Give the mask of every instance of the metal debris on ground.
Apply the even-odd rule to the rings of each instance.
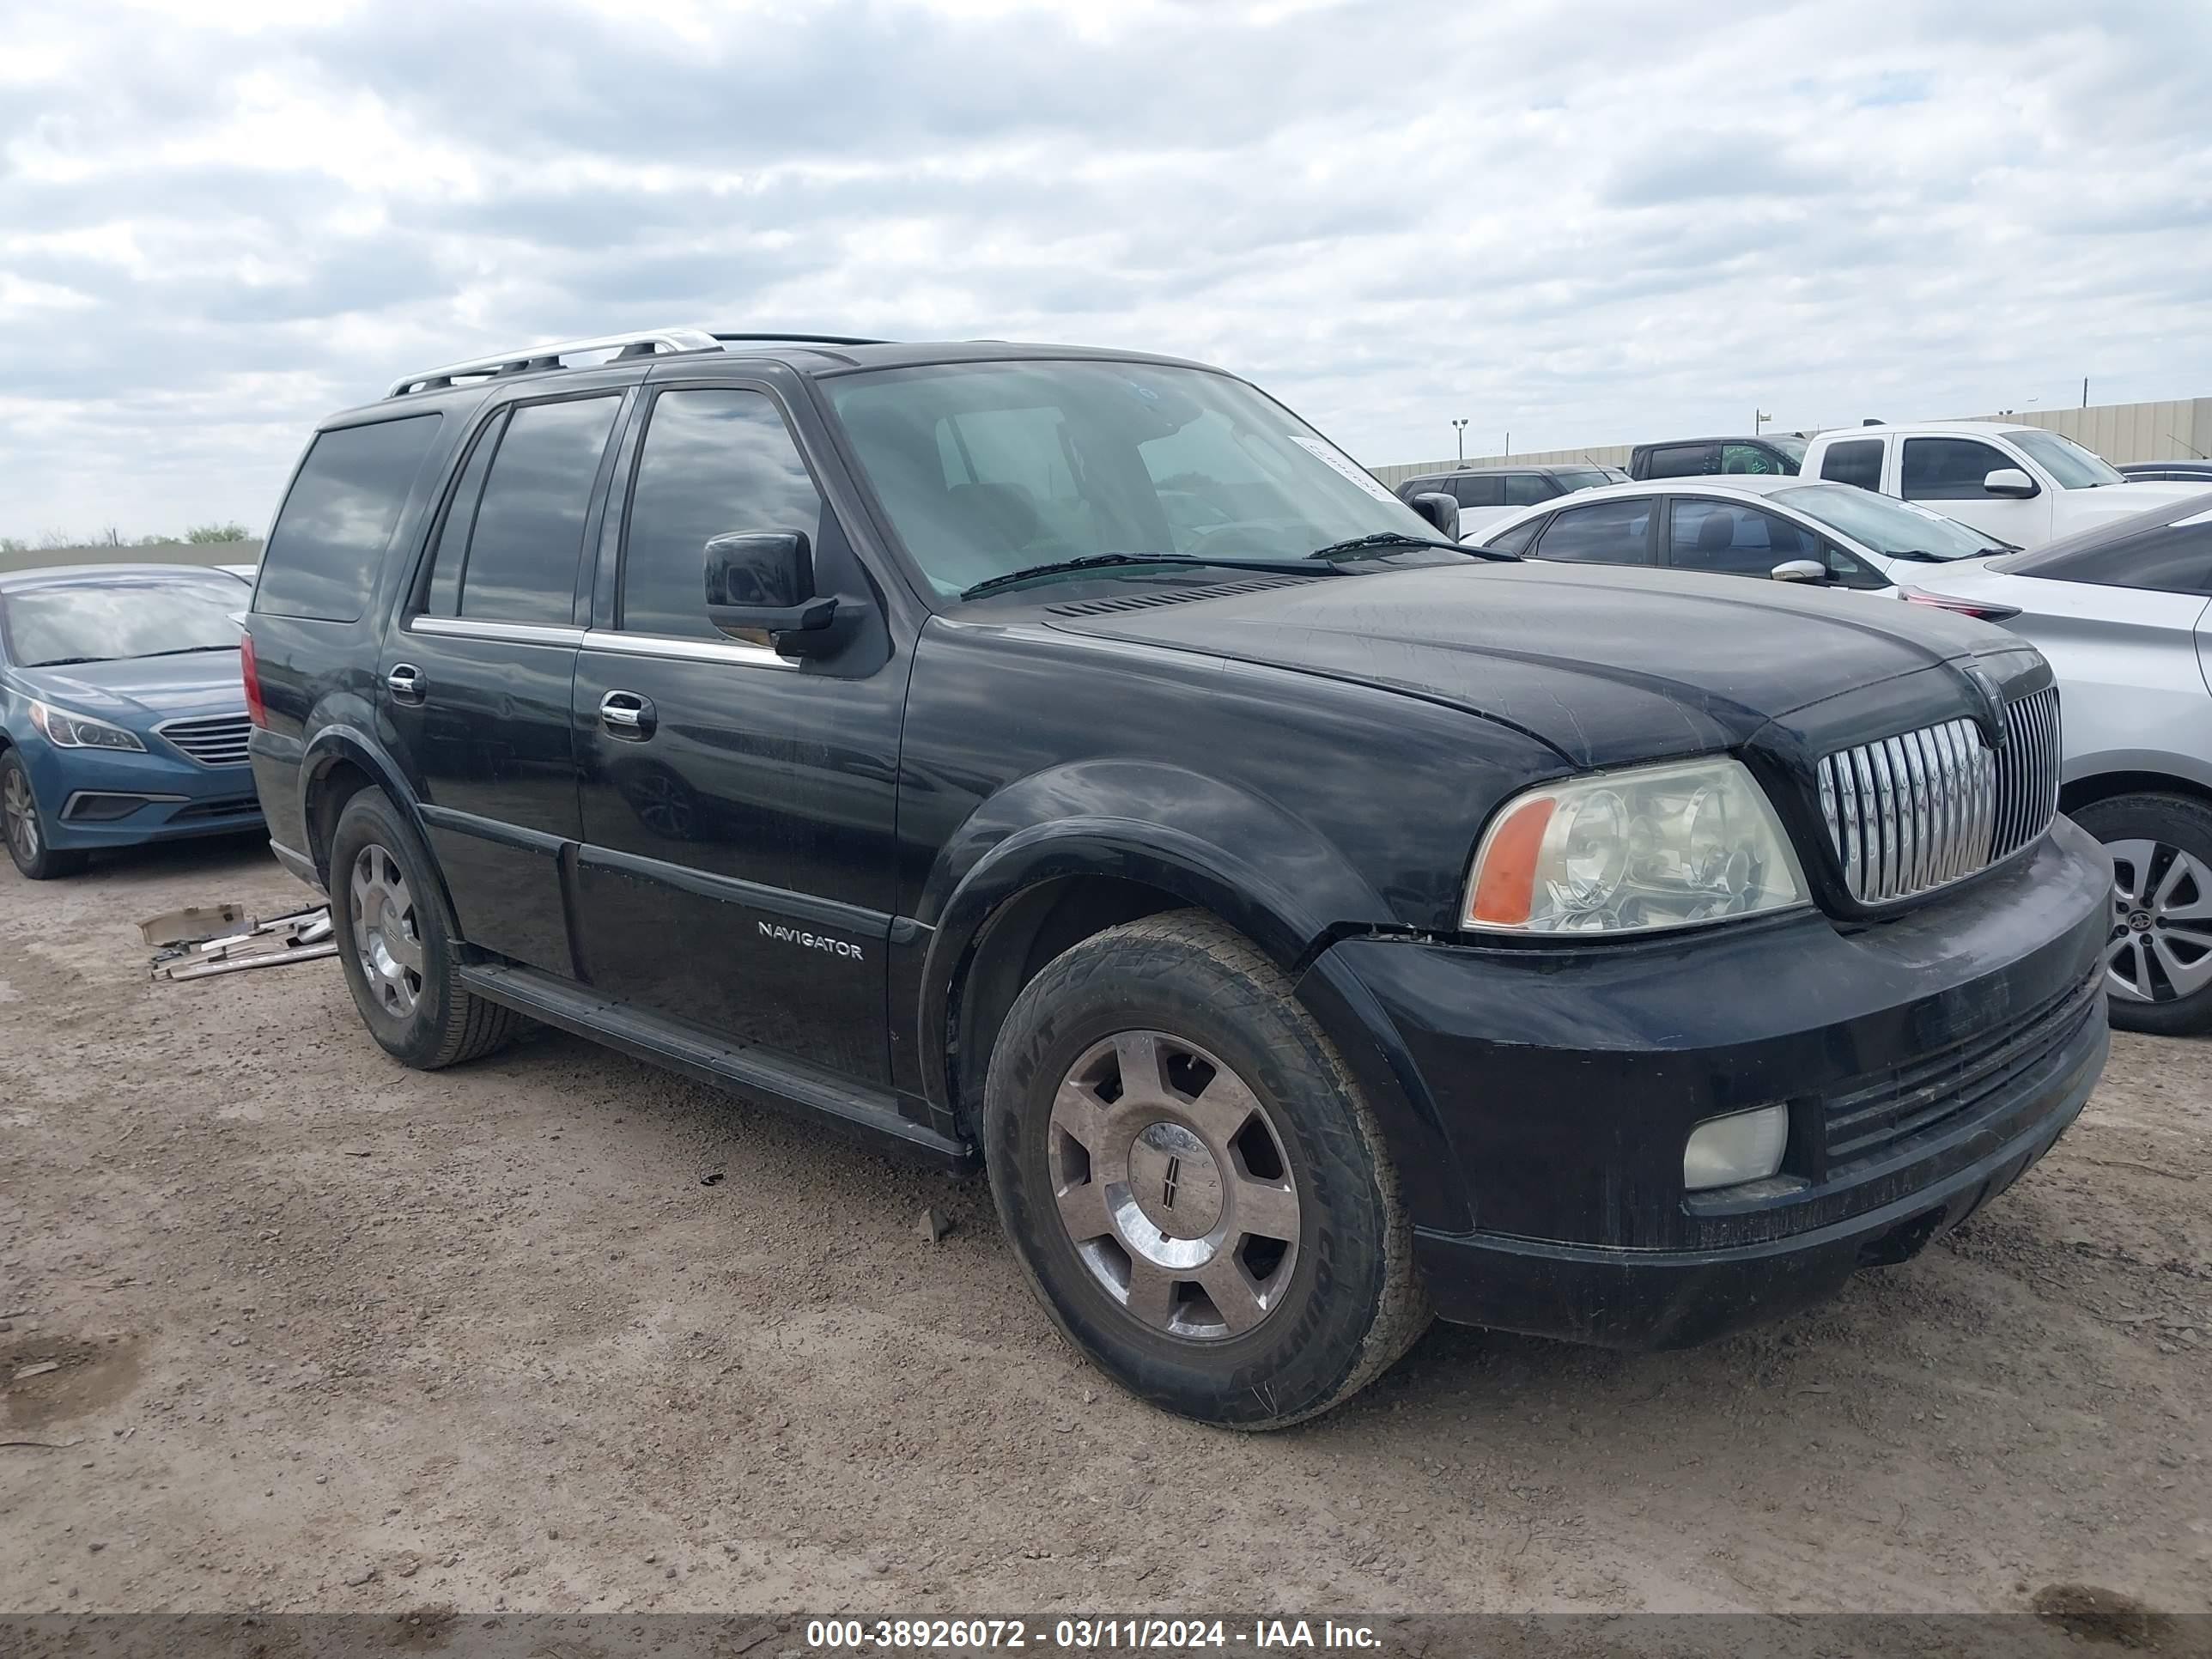
[[[189,945],[237,931],[246,918],[244,905],[232,901],[216,904],[191,906],[153,917],[138,924],[143,943],[151,947]]]
[[[334,956],[337,951],[326,905],[255,921],[242,930],[171,942],[152,957],[149,969],[152,978],[184,981],[226,973],[283,965]],[[224,906],[178,913],[140,924],[151,943],[153,931],[189,915],[213,916],[237,907]]]

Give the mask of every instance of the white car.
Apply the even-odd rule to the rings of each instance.
[[[1800,477],[1855,486],[1934,510],[1972,526],[1992,538],[2030,549],[2152,507],[2205,494],[2212,483],[2129,480],[2097,455],[2051,430],[1996,422],[1958,422],[1838,429],[1816,435],[1806,453]]]
[[[1846,485],[1788,476],[1723,475],[1638,482],[1577,492],[1461,538],[1487,548],[1538,558],[1653,566],[1825,585],[1932,604],[2000,619],[2002,608],[1960,597],[1938,597],[1923,591],[1931,571],[2019,550],[1934,511]]]

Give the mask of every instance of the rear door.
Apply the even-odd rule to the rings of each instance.
[[[766,385],[718,383],[659,386],[625,453],[600,551],[602,599],[578,660],[572,707],[582,771],[583,836],[575,889],[581,959],[592,985],[624,1005],[870,1082],[888,1075],[885,950],[894,897],[894,805],[905,659],[857,650],[802,662],[719,633],[705,617],[704,543],[720,533],[799,530],[813,544],[818,592],[849,591],[833,573],[854,560],[776,396]]]
[[[479,425],[433,533],[430,554],[381,654],[376,693],[465,936],[473,944],[547,972],[572,975],[574,962],[562,895],[562,849],[580,838],[580,824],[569,709],[580,629],[577,623],[581,556],[625,394],[619,387],[504,405]]]

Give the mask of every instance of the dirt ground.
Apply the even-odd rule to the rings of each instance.
[[[1690,1353],[1629,1357],[1438,1326],[1378,1386],[1321,1422],[1257,1438],[1187,1425],[1124,1398],[1054,1336],[998,1238],[985,1187],[923,1174],[567,1036],[544,1034],[484,1064],[427,1077],[391,1064],[359,1028],[334,960],[184,985],[148,983],[134,921],[179,904],[233,898],[273,915],[304,896],[258,849],[231,842],[155,853],[42,887],[0,873],[0,1610],[1124,1611],[1304,1607],[1369,1610],[2023,1610],[2054,1587],[2083,1586],[2168,1613],[2212,1603],[2212,1043],[2120,1037],[2103,1088],[2057,1152],[1963,1232],[1796,1322]],[[956,1222],[936,1244],[916,1224],[932,1204]]]

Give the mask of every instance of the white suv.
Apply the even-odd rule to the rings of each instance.
[[[2028,549],[2148,508],[2205,493],[2212,485],[2129,480],[2097,455],[2053,431],[1996,422],[1957,422],[1838,429],[1814,438],[1800,471],[1802,478],[1849,483],[1929,507],[2003,542]]]

